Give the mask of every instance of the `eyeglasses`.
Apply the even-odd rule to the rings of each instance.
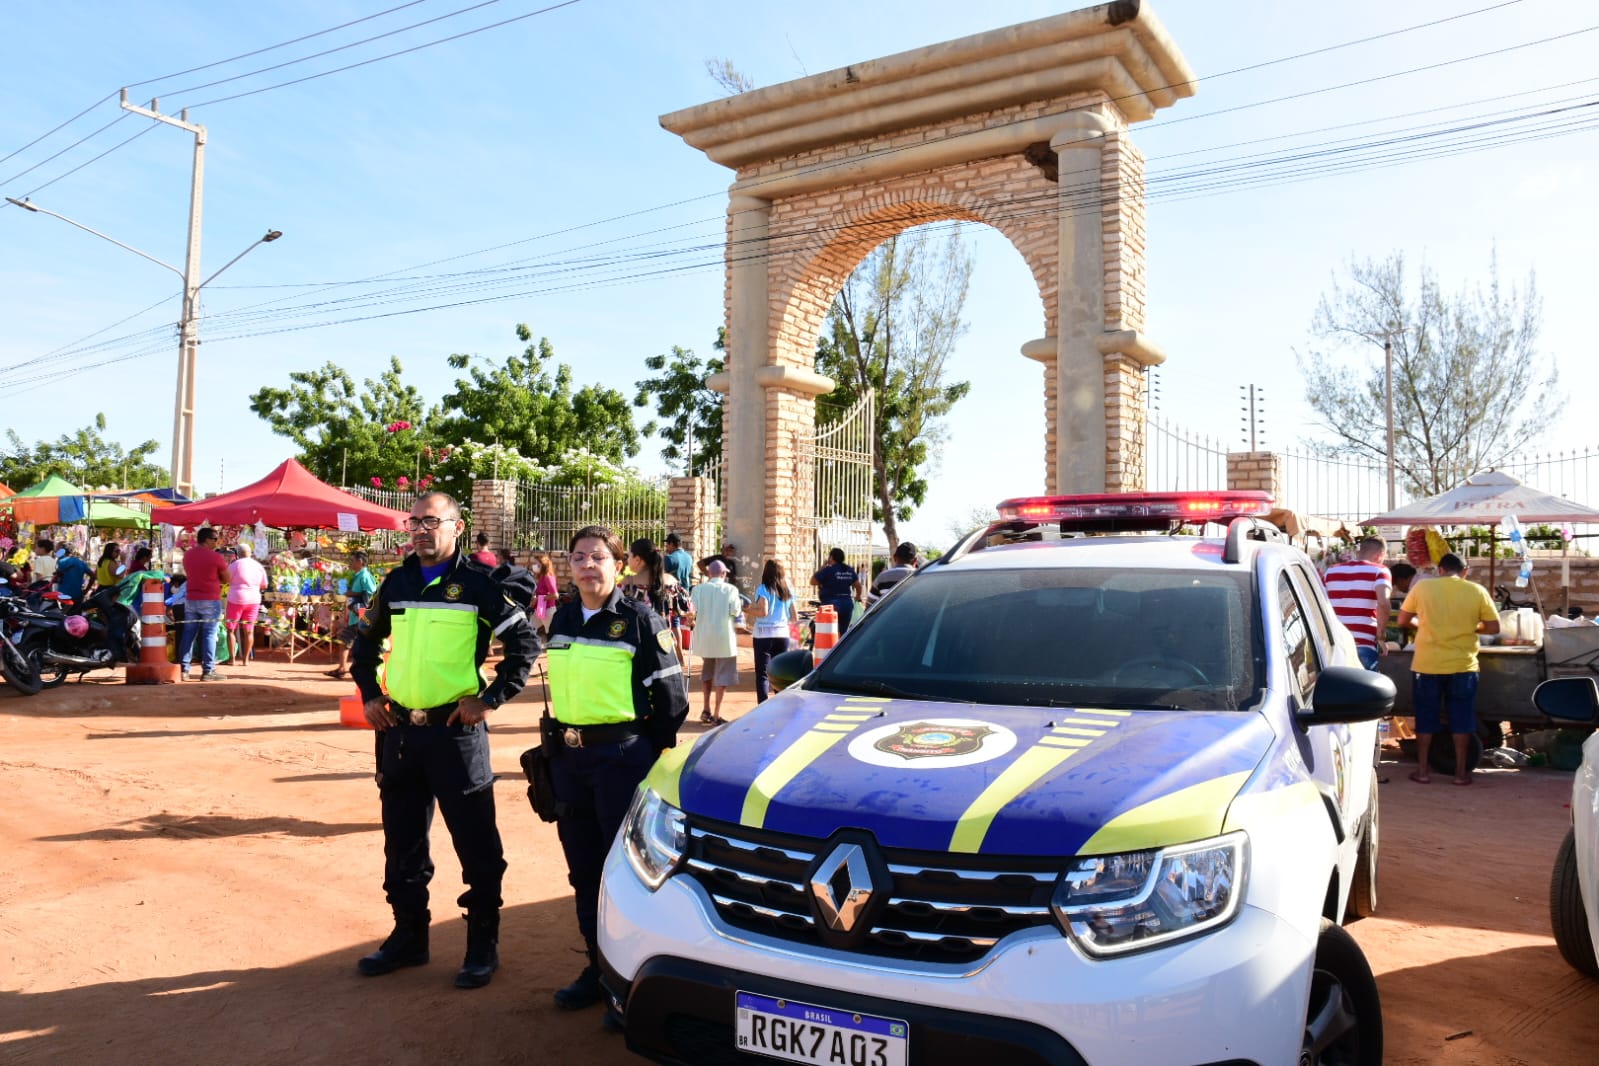
[[[568,561],[575,566],[580,566],[592,561],[595,565],[602,565],[615,557],[602,552],[594,553],[573,552],[568,554]]]
[[[427,516],[421,518],[411,517],[406,520],[406,529],[411,532],[424,531],[437,531],[445,521],[455,521],[456,519],[445,519],[435,516]]]

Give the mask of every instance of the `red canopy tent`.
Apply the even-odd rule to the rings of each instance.
[[[359,531],[403,530],[409,514],[366,501],[325,484],[291,457],[260,481],[235,490],[186,504],[153,508],[151,522],[191,527],[206,525],[250,525],[259,522],[275,528],[341,528],[340,516],[351,516]],[[346,529],[352,518],[344,518]]]

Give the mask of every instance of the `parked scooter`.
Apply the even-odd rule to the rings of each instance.
[[[132,607],[118,601],[116,587],[105,587],[98,590],[85,601],[81,613],[72,613],[50,602],[21,616],[23,631],[16,647],[37,673],[41,688],[57,687],[73,675],[81,676],[91,671],[114,668],[123,661],[137,661],[139,650],[139,617]]]
[[[22,652],[16,644],[24,635],[22,616],[29,613],[25,600],[11,593],[10,581],[16,577],[16,570],[0,559],[0,675],[15,693],[26,696],[38,694],[42,686],[36,667]]]

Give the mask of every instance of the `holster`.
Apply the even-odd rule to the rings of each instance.
[[[541,745],[524,751],[520,757],[520,764],[529,783],[527,793],[530,804],[535,814],[544,822],[555,822],[567,813],[569,805],[556,797],[550,763],[554,724],[554,720],[545,715],[540,721]]]

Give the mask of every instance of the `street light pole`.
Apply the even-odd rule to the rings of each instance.
[[[41,207],[29,201],[6,197],[7,202],[31,212],[46,214],[125,249],[178,275],[184,281],[184,300],[179,324],[179,370],[177,378],[173,445],[172,488],[185,495],[193,494],[193,450],[195,366],[193,356],[197,340],[198,295],[201,289],[259,245],[272,242],[282,236],[281,231],[269,230],[205,280],[192,281],[198,274],[198,231],[191,226],[190,254],[186,271],[63,215]],[[198,221],[197,213],[190,222]]]

